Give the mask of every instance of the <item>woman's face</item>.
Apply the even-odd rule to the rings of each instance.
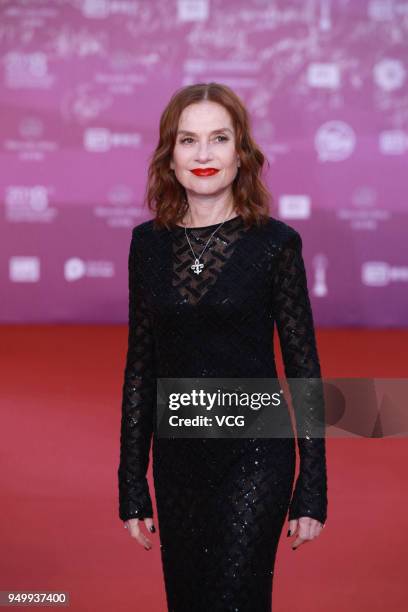
[[[194,196],[217,195],[226,190],[230,192],[232,183],[237,173],[239,158],[235,148],[235,136],[231,118],[227,110],[220,104],[209,101],[203,101],[189,105],[184,109],[180,117],[176,141],[170,166],[175,172],[177,179],[185,188],[187,193]],[[217,171],[211,174],[200,175],[199,170],[212,169]]]

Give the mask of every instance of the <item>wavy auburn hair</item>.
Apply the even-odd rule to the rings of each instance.
[[[175,92],[162,114],[160,121],[160,131],[158,144],[150,159],[145,197],[148,208],[155,214],[154,225],[156,229],[164,227],[168,229],[183,219],[188,209],[188,203],[185,189],[177,179],[174,172],[169,167],[176,139],[180,116],[183,110],[189,105],[206,100],[221,104],[230,114],[235,134],[236,150],[240,158],[240,166],[232,185],[232,190],[236,212],[241,215],[247,227],[253,223],[260,225],[269,219],[269,203],[274,200],[261,178],[265,157],[251,135],[248,112],[239,97],[228,87],[222,84],[212,82],[194,84],[181,88]]]

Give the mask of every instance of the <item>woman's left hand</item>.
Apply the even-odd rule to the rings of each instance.
[[[289,524],[290,536],[296,535],[297,536],[292,545],[292,549],[295,550],[300,546],[318,537],[322,531],[325,525],[313,518],[309,517],[299,517],[301,518],[289,521]]]

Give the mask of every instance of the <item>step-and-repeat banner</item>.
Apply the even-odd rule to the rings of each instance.
[[[275,202],[271,214],[296,228],[302,234],[311,299],[317,325],[404,326],[408,319],[408,1],[396,0],[4,0],[0,1],[0,188],[2,207],[0,219],[0,321],[5,322],[125,322],[127,318],[127,259],[132,227],[151,217],[143,202],[148,160],[157,143],[160,114],[176,88],[197,82],[217,81],[232,87],[248,106],[255,137],[271,164],[265,177]]]

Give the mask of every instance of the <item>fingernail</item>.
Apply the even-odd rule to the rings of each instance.
[[[156,531],[155,526],[153,525],[149,528],[150,532],[155,533]]]
[[[287,533],[287,537],[289,537],[291,534],[291,530],[289,529]]]

